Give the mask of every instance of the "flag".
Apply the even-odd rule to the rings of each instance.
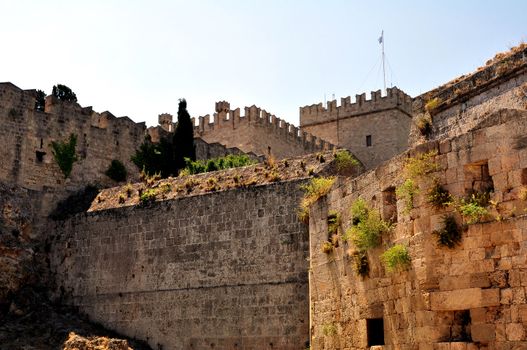
[[[378,39],[379,44],[382,44],[383,42],[383,32],[382,30],[381,35]]]

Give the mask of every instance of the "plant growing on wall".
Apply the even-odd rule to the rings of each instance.
[[[468,199],[461,199],[461,200],[457,208],[459,212],[464,218],[467,222],[467,224],[474,224],[480,222],[488,213],[484,199],[476,194],[472,194]]]
[[[398,199],[403,200],[406,213],[409,213],[412,208],[413,210],[413,201],[415,197],[419,192],[419,189],[414,180],[409,178],[405,180],[405,181],[401,186],[397,187],[395,192]]]
[[[157,189],[147,189],[141,192],[139,199],[140,199],[140,204],[144,204],[155,201],[156,197],[158,193]]]
[[[117,182],[121,182],[126,180],[127,176],[127,172],[126,168],[123,163],[118,160],[113,159],[115,160],[112,160],[108,168],[105,173],[108,177]]]
[[[429,112],[418,115],[415,121],[416,125],[416,126],[419,131],[423,136],[427,136],[431,133],[432,129],[432,119],[429,113],[427,113]]]
[[[368,254],[364,251],[357,251],[352,254],[351,257],[355,271],[359,276],[363,277],[367,277],[369,274],[369,265],[367,255]]]
[[[345,240],[351,240],[359,251],[365,251],[379,246],[381,242],[381,238],[382,234],[387,232],[391,229],[391,225],[382,219],[379,213],[375,210],[370,209],[362,199],[359,199],[354,202],[351,209],[352,215],[352,226],[346,232],[343,238]]]
[[[397,244],[386,250],[381,256],[381,259],[385,266],[388,273],[405,270],[410,266],[411,262],[411,258],[409,254],[408,250],[406,246],[402,244]]]
[[[214,171],[251,165],[258,163],[243,153],[242,155],[228,155],[223,157],[215,158],[207,160],[198,160],[194,161],[189,158],[185,158],[185,168],[180,171],[179,176],[183,176]]]
[[[402,185],[396,188],[396,195],[398,199],[402,199],[405,204],[405,211],[408,213],[413,207],[413,202],[414,198],[419,192],[419,188],[417,185],[417,181],[424,176],[440,170],[441,168],[439,164],[434,161],[434,158],[437,154],[437,150],[432,151],[420,154],[414,157],[408,158],[405,163],[403,171],[405,178],[406,178]]]
[[[327,241],[326,241],[322,243],[321,249],[323,253],[328,254],[332,253],[334,248],[333,244],[331,242]]]
[[[73,164],[77,159],[77,156],[75,150],[76,146],[77,138],[75,134],[71,134],[67,141],[54,141],[51,143],[52,149],[52,153],[57,164],[61,170],[65,178],[68,178],[72,170]]]
[[[432,233],[437,236],[438,244],[449,248],[453,248],[461,242],[462,235],[461,230],[456,221],[453,215],[445,215],[442,219],[442,223],[443,227],[441,230],[437,230]]]
[[[298,213],[298,216],[301,221],[307,223],[309,219],[309,208],[317,201],[328,193],[333,185],[335,178],[331,177],[320,177],[318,178],[313,178],[305,185],[301,186],[305,193],[302,199]]]
[[[440,98],[438,97],[436,97],[430,100],[425,103],[425,110],[430,113],[436,109],[441,103],[442,102]]]
[[[328,236],[330,239],[333,235],[337,235],[341,222],[340,214],[338,212],[334,211],[330,211],[328,214],[327,220],[328,230]]]
[[[349,172],[355,167],[359,165],[358,161],[349,151],[345,150],[340,150],[335,153],[335,163],[336,169],[339,174],[344,174]]]
[[[332,323],[327,323],[323,325],[322,330],[323,334],[326,336],[332,336],[337,334],[337,327]]]
[[[453,198],[451,194],[442,186],[440,184],[438,180],[435,180],[433,186],[429,190],[427,194],[427,201],[431,204],[437,209],[443,208],[452,204]]]

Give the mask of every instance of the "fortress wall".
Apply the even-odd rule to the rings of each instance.
[[[154,349],[303,349],[309,338],[308,271],[308,246],[307,227],[298,221],[296,211],[303,192],[298,187],[301,181],[296,180],[263,186],[219,192],[154,203],[147,207],[128,207],[88,213],[56,224],[51,230],[56,234],[51,253],[51,267],[57,277],[57,291],[63,290],[65,303],[77,306],[93,320],[126,335],[148,341]]]
[[[392,88],[387,88],[387,95],[382,97],[381,90],[372,91],[370,99],[368,100],[365,93],[355,96],[355,102],[351,103],[351,96],[341,98],[340,106],[337,105],[337,100],[328,101],[325,109],[321,103],[308,106],[300,107],[300,126],[305,127],[311,125],[329,123],[341,119],[397,108],[409,114],[412,109],[412,98],[396,87]]]
[[[195,136],[199,137],[209,143],[217,142],[228,147],[236,147],[245,152],[252,152],[258,155],[268,155],[270,146],[273,155],[279,159],[287,158],[330,149],[334,146],[322,139],[302,132],[298,128],[255,106],[246,107],[243,117],[240,113],[240,109],[230,110],[227,102],[218,102],[217,111],[212,118],[208,115],[199,118],[199,122],[195,129]]]
[[[89,107],[83,108],[75,103],[63,102],[47,96],[45,112],[35,111],[35,98],[32,91],[24,91],[9,83],[2,83],[0,87],[0,119],[4,126],[0,131],[0,143],[5,146],[0,151],[0,178],[8,182],[17,184],[26,188],[37,190],[58,188],[72,190],[82,187],[89,183],[100,183],[111,186],[112,182],[104,173],[114,158],[124,163],[132,179],[137,177],[137,168],[130,162],[130,157],[144,140],[145,123],[135,123],[126,117],[116,118],[108,112],[96,113]],[[77,137],[76,152],[79,160],[74,163],[70,178],[65,180],[52,155],[51,141],[66,141],[73,132]],[[38,152],[43,158],[39,159]]]
[[[381,96],[380,90],[371,93],[371,99],[367,100],[365,94],[357,95],[355,103],[351,103],[351,97],[341,98],[341,105],[337,106],[337,100],[327,102],[327,108],[323,108],[321,104],[303,107],[300,108],[300,123],[303,130],[337,145],[348,149],[362,161],[366,168],[370,169],[374,167],[407,149],[407,141],[410,130],[412,98],[397,88],[389,88],[387,96]],[[367,146],[365,138],[370,134],[372,142],[371,146]]]
[[[312,349],[369,349],[368,328],[374,334],[380,334],[369,320],[381,318],[386,350],[401,349],[518,349],[527,347],[526,286],[524,279],[527,268],[527,203],[520,195],[527,185],[527,150],[525,140],[527,132],[527,111],[501,110],[490,115],[470,132],[452,139],[424,144],[356,178],[340,182],[325,200],[319,201],[312,209],[310,215],[310,288]],[[361,278],[355,272],[352,254],[355,250],[353,243],[340,241],[331,254],[322,253],[321,245],[328,240],[327,215],[331,209],[342,214],[341,233],[351,226],[350,207],[357,198],[363,198],[387,220],[393,214],[392,189],[405,181],[401,170],[406,157],[435,149],[440,154],[434,159],[443,169],[419,179],[420,192],[414,200],[414,209],[405,213],[403,200],[396,201],[396,226],[392,233],[383,236],[381,247],[368,251],[369,277]],[[487,172],[495,189],[491,197],[497,207],[490,207],[490,215],[481,223],[470,225],[462,235],[461,244],[452,249],[439,246],[433,231],[443,229],[443,215],[453,214],[461,224],[461,217],[450,208],[436,210],[427,201],[427,193],[435,176],[454,196],[463,197],[471,190],[476,188]],[[409,270],[387,273],[379,256],[395,242],[408,245],[412,261]]]
[[[506,58],[484,67],[469,76],[460,78],[415,98],[414,103],[414,112],[416,116],[423,112],[426,102],[436,98],[440,101],[440,105],[435,110],[431,111],[433,123],[433,130],[428,139],[432,140],[452,137],[466,132],[477,124],[482,118],[502,108],[518,109],[523,110],[527,109],[527,45],[524,49],[520,50]],[[423,141],[423,137],[417,131],[414,124],[410,139],[410,145],[416,145]]]

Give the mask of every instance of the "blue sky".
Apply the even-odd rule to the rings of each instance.
[[[328,100],[382,88],[379,36],[384,29],[388,85],[398,86],[414,97],[458,76],[472,71],[499,52],[507,50],[527,38],[527,0],[489,1],[484,0],[448,1],[325,1],[302,0],[232,1],[213,0],[193,1],[130,0],[49,1],[0,0],[0,81],[10,81],[23,89],[38,88],[50,94],[53,84],[66,84],[76,92],[81,106],[92,106],[99,112],[108,110],[118,116],[126,115],[136,121],[146,121],[148,125],[157,124],[157,114],[166,112],[176,115],[178,98],[186,97],[192,117],[214,112],[215,101],[228,100],[234,108],[255,104],[298,126],[298,107]]]

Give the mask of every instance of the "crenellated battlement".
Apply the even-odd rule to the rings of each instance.
[[[410,115],[412,108],[412,98],[397,87],[392,88],[388,88],[386,96],[382,96],[381,90],[372,91],[370,99],[366,99],[366,93],[355,96],[355,100],[353,103],[350,96],[341,99],[339,107],[337,104],[337,100],[327,101],[325,109],[322,103],[300,107],[300,127],[321,123],[324,123],[339,119],[347,118],[396,108]]]
[[[146,129],[145,123],[136,123],[127,117],[117,117],[107,111],[101,113],[95,112],[91,106],[83,107],[74,102],[63,101],[51,96],[46,97],[43,111],[36,107],[36,90],[23,90],[11,83],[0,83],[0,117],[3,126],[0,132],[0,142],[11,147],[5,147],[0,153],[4,165],[0,169],[0,180],[15,183],[27,188],[39,190],[43,188],[75,190],[89,183],[113,184],[104,173],[113,159],[120,160],[127,168],[131,179],[136,177],[135,165],[131,164],[130,157],[143,141]],[[74,133],[77,137],[76,150],[78,157],[70,177],[66,181],[53,159],[53,151],[51,146],[53,142],[64,140]]]
[[[330,149],[334,148],[335,146],[324,140],[301,130],[297,127],[279,118],[263,109],[253,105],[249,107],[244,107],[243,116],[239,107],[231,111],[229,102],[221,101],[215,104],[216,113],[199,117],[197,123],[193,117],[195,128],[195,135],[214,142],[221,142],[226,139],[225,135],[230,135],[231,142],[225,142],[226,145],[236,144],[237,137],[248,129],[251,129],[255,131],[253,136],[258,137],[271,136],[277,141],[291,144],[295,144],[306,151],[304,153]],[[265,154],[264,150],[251,149],[254,153]],[[223,134],[220,138],[219,134]]]

